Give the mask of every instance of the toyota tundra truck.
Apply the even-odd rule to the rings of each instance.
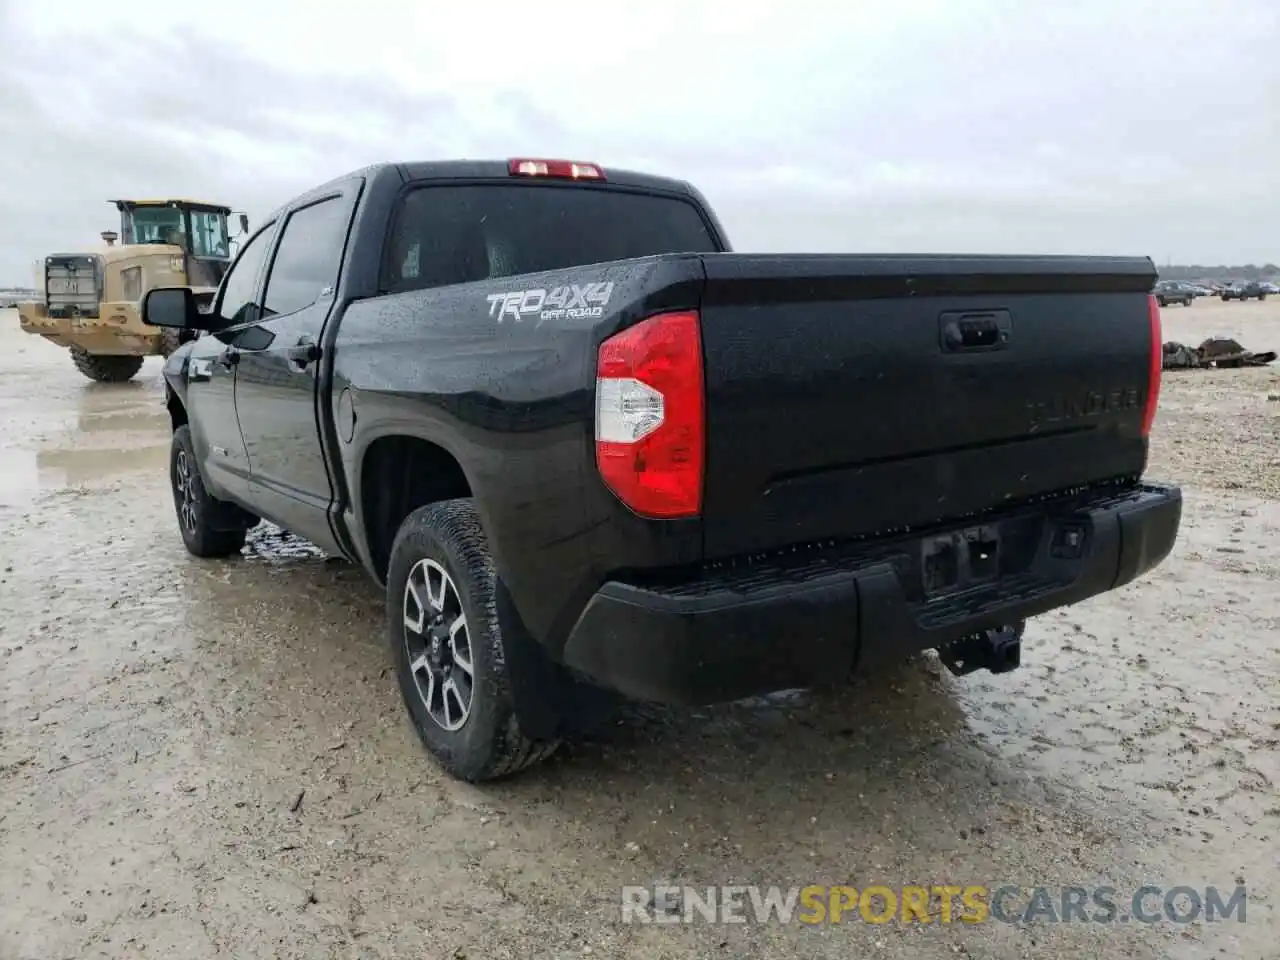
[[[1017,667],[1026,619],[1129,584],[1168,556],[1180,525],[1181,491],[1143,480],[1163,361],[1151,259],[1117,257],[736,254],[702,195],[685,182],[570,161],[524,159],[375,165],[323,185],[279,208],[243,246],[208,308],[185,287],[150,291],[144,320],[189,335],[163,368],[173,431],[170,476],[179,530],[189,552],[202,559],[238,555],[250,528],[264,519],[362,567],[386,592],[386,637],[407,711],[424,745],[452,775],[473,782],[509,774],[547,757],[567,732],[576,695],[586,692],[675,704],[701,704],[829,683],[931,649],[956,673]]]

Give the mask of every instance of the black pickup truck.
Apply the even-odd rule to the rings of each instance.
[[[559,160],[381,164],[335,180],[284,205],[246,242],[207,310],[185,289],[153,289],[144,302],[146,323],[183,329],[188,340],[164,365],[173,430],[171,480],[182,539],[199,558],[238,554],[249,528],[264,518],[362,566],[386,590],[388,639],[406,706],[425,745],[453,775],[475,781],[509,773],[547,756],[569,728],[575,696],[609,691],[662,703],[704,703],[827,683],[932,648],[955,673],[1016,667],[1025,618],[1117,588],[1163,561],[1180,527],[1181,491],[1142,482],[1163,361],[1154,267],[1148,258],[735,254],[701,194],[684,182]]]

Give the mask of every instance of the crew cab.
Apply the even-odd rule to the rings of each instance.
[[[380,164],[337,179],[285,204],[245,242],[206,313],[185,288],[151,290],[144,303],[146,323],[183,329],[188,339],[163,368],[173,433],[170,475],[182,539],[198,558],[237,555],[251,526],[265,519],[363,567],[386,591],[386,636],[406,708],[424,744],[453,776],[476,781],[511,773],[548,755],[570,727],[574,704],[602,689],[649,701],[695,705],[826,683],[932,648],[955,673],[1017,667],[1025,619],[1122,586],[1163,561],[1180,527],[1181,491],[1143,481],[1160,380],[1163,346],[1149,258],[984,256],[781,255],[733,253],[718,218],[689,183],[582,163],[518,158],[511,161]]]

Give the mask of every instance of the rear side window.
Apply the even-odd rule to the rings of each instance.
[[[597,188],[518,184],[421,187],[406,195],[394,219],[381,285],[386,292],[398,292],[665,253],[717,251],[716,242],[695,205],[682,199]]]
[[[337,281],[347,231],[349,206],[343,197],[333,197],[295,211],[286,221],[280,243],[270,269],[264,298],[265,316],[289,314],[315,303],[322,293],[331,292]]]

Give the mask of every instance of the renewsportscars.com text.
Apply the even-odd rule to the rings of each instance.
[[[878,885],[864,887],[815,885],[796,887],[654,885],[623,887],[621,902],[623,923],[773,923],[834,924],[850,922],[882,923],[985,923],[993,921],[1012,924],[1053,923],[1174,923],[1246,921],[1247,890],[1241,885],[1224,892],[1215,887],[1174,886],[1167,888],[1148,885],[1125,891],[1112,887],[1033,887],[941,884],[929,886],[908,885],[894,888]]]

